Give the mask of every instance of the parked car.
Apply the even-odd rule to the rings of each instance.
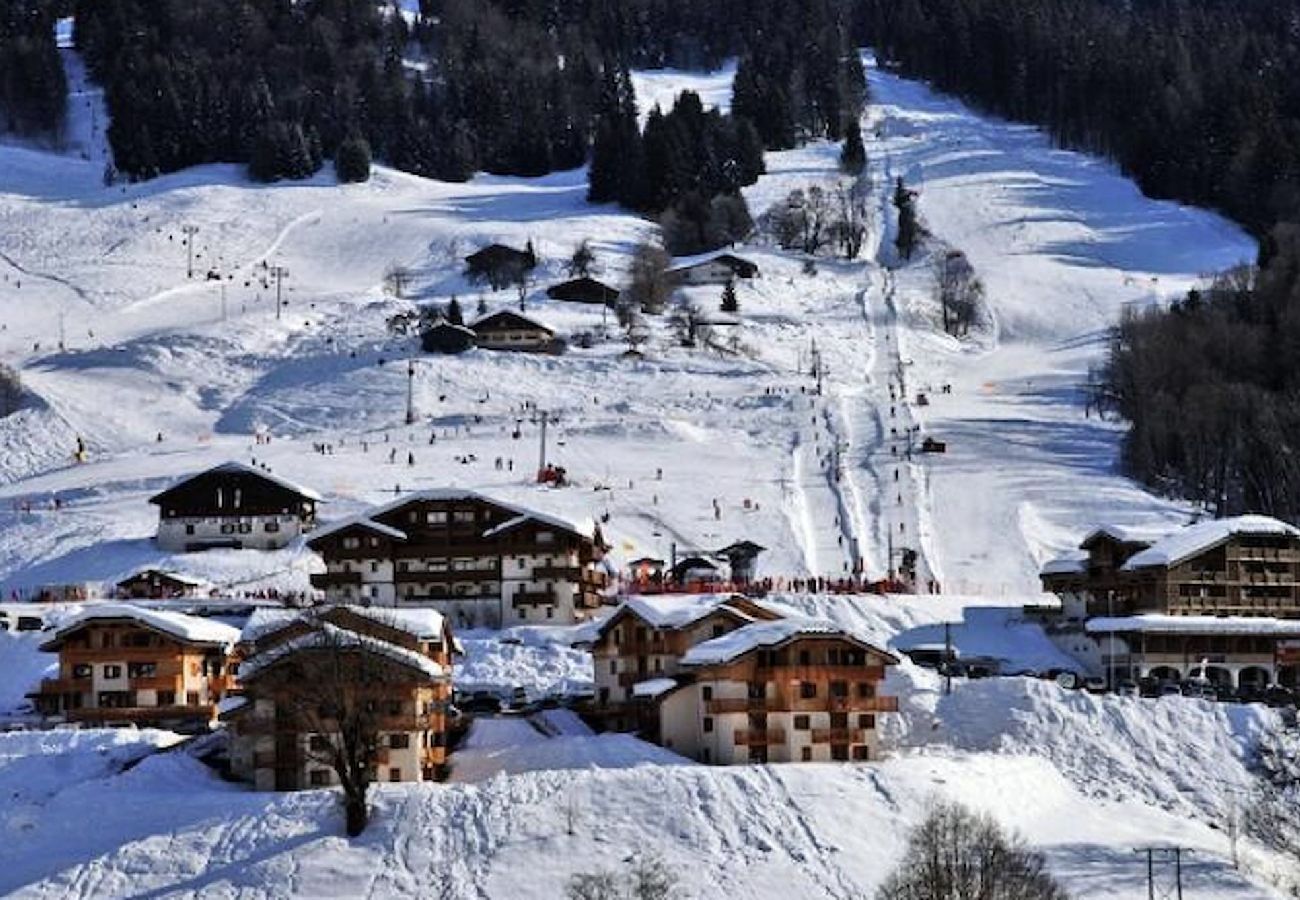
[[[1083,684],[1084,689],[1090,693],[1097,694],[1105,693],[1107,689],[1106,683],[1104,679],[1100,677],[1088,677]]]
[[[1183,694],[1182,685],[1177,682],[1169,681],[1165,681],[1159,683],[1158,693],[1160,697],[1171,696],[1178,696]]]
[[[1213,700],[1218,699],[1214,685],[1208,681],[1192,680],[1183,682],[1182,691],[1183,696],[1202,699]]]
[[[1116,691],[1119,695],[1129,697],[1136,697],[1140,695],[1140,690],[1138,684],[1131,680],[1122,680],[1117,684]]]
[[[1153,698],[1160,696],[1161,683],[1156,679],[1149,677],[1144,677],[1137,682],[1140,697]]]
[[[1270,706],[1275,707],[1295,706],[1297,700],[1295,692],[1287,688],[1277,685],[1273,685],[1265,690],[1263,696],[1263,701]]]

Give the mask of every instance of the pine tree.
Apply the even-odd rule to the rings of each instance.
[[[735,313],[739,311],[739,305],[736,293],[734,279],[729,279],[724,288],[721,301],[721,311],[728,313]]]
[[[453,296],[448,304],[446,312],[446,318],[449,323],[455,325],[463,325],[464,323],[461,307],[457,298]]]
[[[342,183],[366,182],[369,178],[371,173],[371,157],[369,144],[362,137],[354,135],[340,143],[335,156],[335,167],[338,180]]]
[[[840,159],[840,167],[846,173],[855,176],[861,174],[865,168],[867,160],[865,148],[862,138],[859,122],[855,119],[848,124],[845,133],[845,137]]]

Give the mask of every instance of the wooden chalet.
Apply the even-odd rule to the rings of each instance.
[[[181,731],[205,731],[217,718],[218,704],[233,684],[227,660],[239,636],[238,629],[197,617],[116,603],[96,604],[62,624],[40,650],[59,654],[59,676],[42,681],[39,691],[32,696],[39,712],[54,719],[97,726],[149,726]]]
[[[758,276],[759,270],[755,263],[731,253],[724,252],[704,255],[681,260],[668,269],[668,273],[678,284],[690,286],[699,285],[724,285],[736,279],[751,279]]]
[[[316,492],[264,471],[238,462],[228,462],[183,480],[152,497],[149,502],[159,507],[160,520],[156,539],[160,548],[171,551],[190,551],[217,548],[248,549],[280,549],[314,526],[317,504],[323,500]]]
[[[421,344],[425,352],[441,354],[458,354],[474,348],[477,338],[475,332],[466,326],[454,324],[444,320],[440,320],[421,333]]]
[[[510,310],[500,310],[477,319],[469,326],[474,334],[477,345],[485,349],[530,352],[555,352],[560,348],[556,332],[550,327],[527,315]]]
[[[731,580],[734,584],[746,584],[755,579],[758,556],[767,549],[750,540],[740,540],[718,550],[716,555],[726,559],[729,565]]]
[[[307,545],[322,555],[326,570],[311,580],[333,602],[358,602],[390,607],[432,607],[440,610],[462,627],[531,622],[568,624],[585,619],[602,604],[607,577],[601,563],[606,547],[598,525],[592,521],[574,522],[468,491],[445,489],[419,492],[317,531]]]
[[[333,606],[303,611],[259,610],[251,617],[241,636],[239,674],[243,696],[222,714],[230,730],[232,772],[261,790],[293,790],[331,786],[337,782],[329,757],[340,739],[340,720],[371,733],[373,778],[378,781],[432,781],[444,779],[448,750],[447,730],[455,640],[444,618],[434,610],[400,610]]]
[[[138,571],[116,583],[114,587],[115,596],[120,599],[150,599],[154,600],[192,598],[198,596],[209,585],[205,580],[180,573],[150,568]]]
[[[562,301],[604,305],[614,308],[620,296],[620,291],[594,278],[584,276],[551,286],[546,292],[551,299]]]

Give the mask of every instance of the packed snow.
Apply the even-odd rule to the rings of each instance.
[[[735,249],[761,272],[738,286],[740,325],[717,325],[711,350],[683,350],[666,322],[652,319],[645,359],[631,359],[607,311],[544,297],[575,245],[590,237],[602,278],[619,284],[651,224],[611,207],[586,204],[584,171],[443,185],[379,167],[368,184],[338,186],[327,172],[300,184],[252,185],[237,166],[209,166],[106,190],[103,101],[65,48],[75,92],[66,152],[0,145],[0,354],[19,368],[32,402],[0,423],[0,592],[24,596],[47,584],[105,585],[146,566],[202,577],[227,594],[305,591],[320,559],[304,549],[167,554],[155,547],[151,495],[200,470],[234,459],[319,491],[331,521],[356,516],[411,490],[474,490],[563,521],[599,520],[615,561],[709,551],[746,538],[767,547],[758,568],[780,588],[767,602],[898,652],[940,640],[944,623],[962,655],[998,657],[1014,672],[1062,669],[1062,656],[1018,608],[1039,601],[1037,570],[1101,521],[1167,530],[1189,520],[1188,507],[1152,496],[1116,472],[1119,424],[1085,416],[1080,385],[1103,348],[1104,330],[1126,306],[1167,302],[1206,273],[1255,256],[1253,241],[1216,215],[1143,198],[1110,164],[1054,149],[1038,131],[992,119],[871,65],[873,100],[864,129],[878,199],[865,261],[820,260],[812,277],[798,257],[761,244]],[[620,865],[635,853],[662,854],[694,896],[854,898],[869,895],[899,857],[906,830],[935,795],[964,801],[1028,835],[1075,897],[1145,897],[1147,872],[1132,847],[1173,842],[1196,850],[1184,873],[1189,897],[1266,898],[1283,862],[1248,842],[1235,872],[1223,823],[1249,782],[1252,746],[1279,722],[1268,710],[1181,698],[1093,697],[1029,677],[956,682],[954,692],[905,660],[888,677],[903,712],[881,718],[888,758],[878,763],[710,769],[625,735],[591,735],[557,709],[533,718],[481,718],[454,757],[453,784],[378,786],[372,827],[355,842],[343,838],[336,793],[259,794],[225,782],[183,751],[153,753],[179,739],[152,731],[0,732],[0,860],[0,892],[17,896],[335,896],[558,897],[573,873]],[[472,351],[458,357],[426,357],[389,326],[418,303],[459,299],[468,317],[521,305],[516,294],[466,284],[461,257],[489,241],[531,241],[542,258],[526,308],[572,339],[563,357]],[[456,689],[539,698],[592,692],[591,627],[461,633]],[[928,259],[894,259],[887,185],[899,174],[920,191],[919,207],[937,245],[963,250],[986,286],[990,305],[982,328],[963,342],[939,333]],[[794,188],[834,182],[838,146],[818,142],[767,158],[768,174],[744,192],[756,215]],[[809,595],[789,588],[792,579],[889,574],[904,548],[916,551],[920,596]],[[16,709],[49,665],[37,635],[0,633],[0,712]],[[707,75],[667,71],[635,75],[642,112],[688,88],[725,108],[734,66]],[[542,415],[551,423],[546,460],[567,467],[573,487],[535,485]],[[944,454],[910,453],[915,428],[948,443]],[[683,294],[712,312],[721,289],[695,286]],[[415,425],[405,425],[408,358],[414,361]],[[289,268],[279,308],[267,266]],[[821,395],[810,374],[813,341],[824,366]],[[405,269],[403,297],[385,275]]]

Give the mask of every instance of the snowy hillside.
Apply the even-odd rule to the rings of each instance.
[[[147,498],[186,474],[226,460],[256,461],[325,495],[320,517],[332,521],[411,489],[455,484],[575,518],[605,515],[616,561],[753,540],[765,546],[758,573],[778,579],[843,575],[860,562],[871,578],[896,568],[901,548],[916,549],[923,597],[778,596],[771,601],[832,619],[866,638],[901,649],[939,639],[946,621],[964,654],[1007,657],[1039,671],[1063,666],[1054,646],[1010,611],[1038,597],[1037,566],[1102,519],[1136,525],[1175,522],[1188,511],[1144,492],[1115,472],[1117,426],[1084,417],[1078,385],[1100,352],[1099,333],[1126,304],[1167,301],[1204,273],[1254,256],[1251,240],[1215,215],[1145,199],[1108,164],[1051,148],[1035,131],[982,117],[922,86],[871,68],[872,103],[864,127],[877,197],[865,260],[822,260],[811,277],[799,257],[762,245],[739,249],[762,273],[738,288],[741,325],[721,327],[714,350],[684,350],[663,318],[653,319],[646,359],[633,360],[602,310],[545,299],[573,248],[589,237],[605,278],[619,284],[650,224],[612,207],[586,204],[584,171],[443,185],[379,167],[369,183],[339,187],[325,174],[305,183],[253,186],[236,167],[206,166],[138,185],[103,188],[100,99],[81,81],[67,155],[0,145],[0,357],[19,368],[32,404],[0,422],[0,593],[6,598],[52,583],[109,583],[145,565],[188,571],[230,591],[302,591],[321,562],[303,549],[167,555],[151,542],[157,514]],[[1145,897],[1145,872],[1131,848],[1153,842],[1192,846],[1188,896],[1263,898],[1276,859],[1247,846],[1248,873],[1233,872],[1222,824],[1260,732],[1277,724],[1266,710],[1177,699],[1096,698],[1025,678],[963,683],[948,697],[932,674],[904,663],[889,680],[904,709],[883,726],[892,756],[880,764],[706,769],[628,737],[592,736],[561,717],[479,723],[448,785],[381,785],[373,827],[355,843],[343,839],[333,793],[257,794],[224,782],[180,751],[125,763],[175,738],[154,733],[0,734],[0,865],[0,893],[22,896],[326,896],[559,897],[568,877],[650,850],[680,864],[692,896],[862,898],[884,878],[930,796],[954,796],[1027,833],[1077,897]],[[517,309],[518,296],[467,285],[461,257],[493,240],[534,245],[544,260],[526,307],[574,339],[562,357],[472,351],[458,358],[424,356],[388,320],[427,302]],[[886,184],[898,174],[920,190],[920,210],[937,244],[965,251],[988,290],[990,326],[965,343],[938,333],[928,258],[895,267]],[[556,634],[471,632],[457,680],[465,690],[523,687],[531,697],[589,689],[591,657]],[[768,173],[745,193],[756,216],[792,189],[834,180],[839,147],[818,143],[767,157]],[[0,712],[12,711],[46,668],[33,635],[0,635]],[[710,75],[660,71],[635,77],[643,111],[688,87],[725,106],[733,67]],[[568,468],[575,486],[554,490],[531,483],[539,452],[538,408],[557,416],[547,458]],[[909,428],[948,441],[946,454],[906,456]],[[824,394],[815,397],[809,369],[813,341],[826,367]],[[405,425],[408,359],[414,359],[415,426]],[[288,267],[279,316],[268,266]],[[688,296],[712,312],[721,290],[691,287]],[[384,284],[394,267],[405,269],[403,297]],[[78,436],[88,444],[88,461],[73,462]]]

